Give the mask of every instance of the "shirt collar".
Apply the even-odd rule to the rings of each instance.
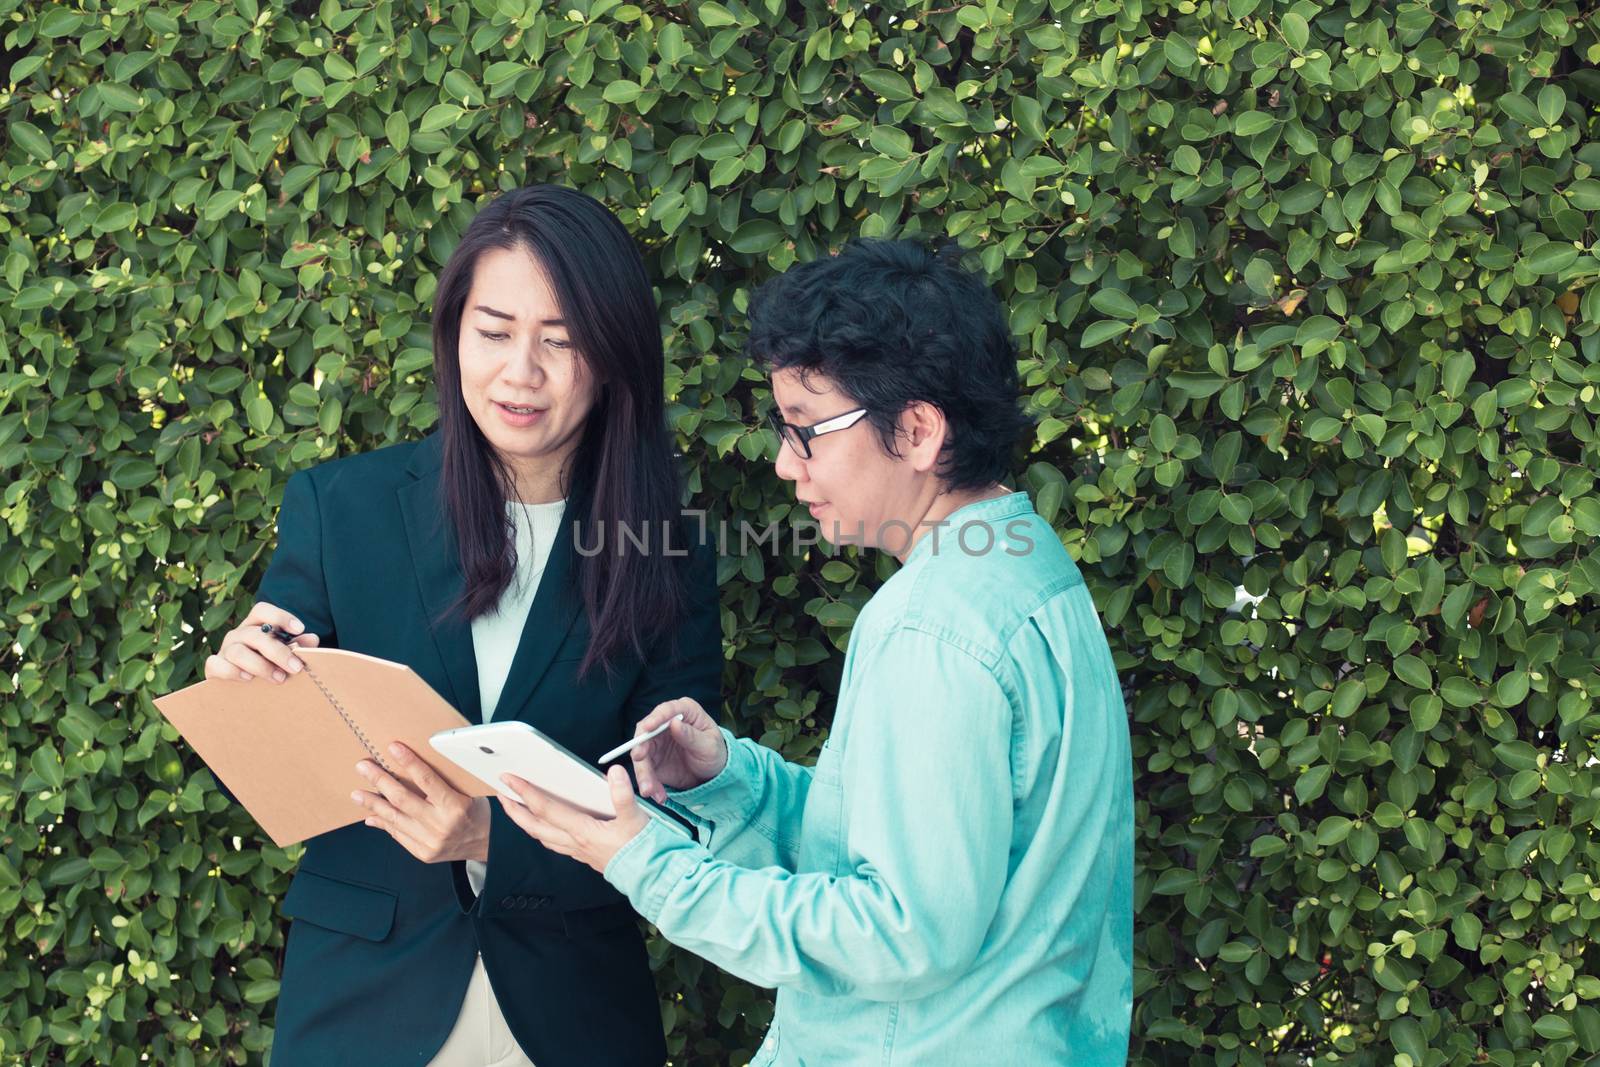
[[[946,530],[956,530],[971,522],[998,524],[1021,515],[1034,513],[1028,494],[1019,490],[1005,495],[964,505],[945,517],[942,521]],[[905,560],[907,565],[930,550],[934,539],[931,531],[925,531]]]

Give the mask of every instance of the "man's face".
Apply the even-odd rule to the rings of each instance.
[[[876,428],[864,417],[850,427],[812,438],[810,460],[786,441],[781,441],[775,467],[778,476],[793,482],[797,500],[808,507],[820,527],[821,536],[833,545],[856,544],[899,553],[909,543],[911,531],[899,516],[918,513],[913,505],[919,477],[907,461],[887,454]],[[823,375],[811,374],[803,380],[798,369],[782,369],[771,375],[772,392],[784,421],[805,427],[852,411],[862,406]]]

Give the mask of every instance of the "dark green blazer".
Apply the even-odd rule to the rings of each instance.
[[[272,1057],[274,1067],[426,1064],[440,1048],[457,1018],[476,953],[481,953],[498,1001],[520,1046],[539,1067],[657,1067],[666,1057],[657,996],[636,919],[626,900],[595,871],[543,848],[512,823],[493,800],[491,842],[483,894],[474,898],[461,863],[420,863],[382,831],[355,825],[311,839],[282,908],[294,920],[288,934]],[[470,624],[458,618],[436,623],[464,586],[439,491],[440,445],[437,436],[333,461],[293,475],[286,488],[278,525],[279,544],[257,596],[294,613],[324,644],[406,663],[473,722],[482,721]],[[690,611],[677,637],[646,659],[580,679],[577,669],[590,635],[574,584],[572,529],[582,493],[575,493],[537,590],[494,720],[527,720],[579,756],[592,760],[633,733],[635,722],[661,701],[687,695],[712,708],[720,702],[721,650],[714,561],[708,548],[697,548],[681,561],[690,591]]]

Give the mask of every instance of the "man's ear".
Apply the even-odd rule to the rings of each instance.
[[[900,419],[902,434],[901,454],[920,472],[932,471],[936,466],[948,436],[948,424],[942,409],[926,401],[917,401],[907,406]]]

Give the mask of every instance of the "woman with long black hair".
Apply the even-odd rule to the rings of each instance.
[[[503,193],[476,214],[439,278],[432,321],[440,428],[428,438],[322,464],[290,478],[279,517],[279,544],[252,610],[206,662],[207,678],[282,680],[301,667],[294,647],[335,646],[406,663],[472,721],[523,719],[590,760],[633,734],[635,722],[662,700],[690,693],[716,702],[722,663],[713,561],[705,548],[690,548],[680,517],[680,486],[664,418],[662,343],[650,285],[638,251],[621,224],[598,202],[569,188],[536,186]],[[365,760],[364,822],[311,839],[283,906],[291,917],[272,1060],[279,1065],[654,1065],[666,1058],[656,994],[632,910],[603,877],[527,838],[496,805],[454,792],[417,753],[398,748],[387,753],[394,775]],[[674,523],[690,553],[640,550],[620,529],[661,532]],[[298,635],[288,646],[261,630],[264,623]]]

